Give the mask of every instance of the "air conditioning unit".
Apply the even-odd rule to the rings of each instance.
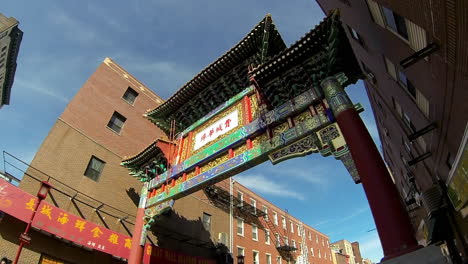
[[[367,72],[369,73],[366,73],[367,80],[373,84],[375,84],[377,82],[376,79],[375,75],[371,72]]]

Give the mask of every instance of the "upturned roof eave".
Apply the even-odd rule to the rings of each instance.
[[[245,46],[249,44],[248,42],[251,37],[263,38],[263,34],[256,34],[256,31],[263,31],[263,26],[266,20],[271,19],[271,15],[267,14],[265,18],[256,25],[245,37],[229,50],[216,60],[205,68],[192,79],[182,86],[178,91],[162,104],[155,108],[146,112],[144,116],[151,120],[156,120],[162,118],[158,115],[164,115],[164,113],[168,112],[189,101],[193,96],[194,89],[193,86],[201,86],[206,87],[209,85],[199,85],[199,83],[203,82],[207,75],[215,76],[207,82],[213,82],[224,74],[220,64],[230,61],[237,60],[232,56],[241,55],[241,61],[249,56],[242,56],[241,51],[245,50]],[[269,39],[274,40],[278,46],[283,47],[280,49],[285,49],[286,45],[280,35],[273,23],[272,24],[274,30],[275,36]],[[194,92],[199,93],[200,88]]]

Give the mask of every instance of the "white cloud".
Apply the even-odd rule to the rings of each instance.
[[[155,91],[160,97],[169,97],[183,85],[190,80],[196,75],[197,71],[188,66],[174,61],[160,60],[156,58],[141,58],[132,54],[119,54],[111,57],[113,59],[127,70],[138,79],[144,82],[149,87]]]
[[[68,103],[69,99],[67,97],[60,93],[52,89],[53,86],[49,85],[46,85],[40,81],[36,80],[32,81],[34,80],[29,79],[27,80],[19,78],[16,78],[15,82],[15,86],[18,86],[17,90],[18,89],[24,89],[36,92],[41,94],[52,98],[60,102],[64,103]]]
[[[329,219],[320,221],[312,226],[315,226],[313,227],[326,226],[332,226],[332,227],[336,226],[337,228],[340,227],[346,226],[346,223],[365,212],[366,212],[370,209],[367,207],[362,207],[355,209],[354,210],[342,217],[334,219]]]
[[[282,185],[269,179],[262,175],[239,175],[234,177],[235,180],[239,182],[243,185],[253,190],[261,193],[268,194],[281,197],[285,197],[294,198],[300,200],[305,200],[305,196],[298,192],[292,190],[288,190],[286,185]]]
[[[83,45],[89,45],[94,46],[97,44],[102,44],[107,43],[106,38],[102,34],[102,32],[96,32],[94,25],[88,25],[81,21],[75,19],[63,10],[59,8],[55,7],[50,13],[50,20],[55,24],[63,28],[62,33],[69,39],[77,42]]]

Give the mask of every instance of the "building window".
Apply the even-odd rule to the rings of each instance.
[[[282,264],[282,260],[281,256],[277,256],[277,264]]]
[[[265,220],[269,220],[268,215],[268,209],[264,204],[262,208],[263,208],[263,210],[264,214],[265,212],[264,218]]]
[[[316,233],[316,243],[319,243],[318,236]]]
[[[396,68],[392,61],[388,59],[388,58],[384,56],[385,63],[387,72],[394,80],[397,80]]]
[[[287,238],[285,235],[284,240],[285,245],[289,245],[289,243],[288,236]]]
[[[243,236],[244,234],[244,221],[241,219],[237,219],[237,234]]]
[[[244,255],[245,253],[244,248],[240,247],[237,247],[237,256],[246,256]]]
[[[292,239],[292,247],[296,248],[296,243],[294,239]]]
[[[128,87],[128,88],[124,94],[122,98],[128,103],[131,105],[133,105],[138,95],[138,94],[135,90],[130,87]]]
[[[91,179],[97,182],[101,174],[105,164],[105,162],[101,160],[94,156],[92,156],[89,162],[85,172],[84,175]]]
[[[318,253],[318,257],[321,258],[321,252],[319,248]]]
[[[311,255],[314,256],[316,256],[314,254],[314,250],[315,249],[311,248]]]
[[[203,223],[204,228],[208,231],[210,231],[211,225],[211,215],[204,212],[203,215],[202,221]]]
[[[403,119],[404,123],[408,126],[407,127],[411,129],[411,131],[415,131],[415,128],[411,121],[411,120],[408,114],[404,112],[402,112]]]
[[[312,238],[311,233],[312,232],[308,231],[308,238],[310,242]]]
[[[291,233],[294,233],[294,226],[292,222],[290,222],[290,225]]]
[[[107,126],[108,127],[117,133],[120,134],[120,132],[126,120],[126,118],[117,112],[114,112]]]
[[[398,79],[400,84],[402,84],[407,90],[413,98],[414,99],[416,99],[416,90],[412,83],[408,80],[405,73],[400,70],[399,69]]]
[[[367,4],[370,12],[371,14],[372,19],[374,22],[382,27],[385,27],[384,23],[384,19],[380,10],[380,8],[379,4],[372,0],[367,0]]]
[[[322,237],[322,246],[324,246],[324,239]]]
[[[408,33],[406,25],[405,18],[397,14],[391,10],[383,6],[382,5],[382,10],[384,15],[387,26],[389,27],[400,36],[405,39],[408,40]]]
[[[326,241],[327,247],[328,249],[329,247],[329,241],[328,240]]]
[[[273,212],[273,220],[275,225],[278,226],[278,216],[276,212]]]
[[[362,45],[363,43],[362,37],[358,34],[358,32],[349,26],[348,25],[348,29],[352,38],[356,40],[358,43]]]
[[[256,200],[255,200],[251,198],[250,201],[251,199],[251,206],[253,207],[254,211],[253,211],[255,215],[257,213],[256,209],[257,211],[256,204]]]
[[[239,203],[239,207],[243,207],[243,193],[241,192],[237,192],[237,198],[238,198],[240,202]]]
[[[252,225],[252,239],[256,241],[258,241],[258,227],[256,225]]]
[[[279,247],[280,245],[280,237],[278,233],[275,233],[276,247]]]
[[[244,205],[244,194],[240,192],[237,192],[237,199],[239,199],[240,203],[239,201],[239,206],[241,209]]]
[[[287,229],[286,225],[286,221],[284,216],[282,216],[282,225],[283,229]]]
[[[270,254],[266,254],[266,264],[272,264],[271,261],[271,255]]]
[[[296,224],[296,229],[298,234],[301,235],[300,230],[299,232],[300,229],[298,224]],[[304,234],[305,236],[305,233]]]
[[[269,245],[270,243],[270,232],[269,230],[265,230],[265,243]]]
[[[257,251],[253,251],[253,263],[255,264],[259,264],[259,252]]]

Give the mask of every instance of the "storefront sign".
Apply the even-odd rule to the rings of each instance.
[[[195,135],[195,139],[194,150],[196,150],[200,148],[224,134],[225,134],[234,128],[238,126],[239,122],[238,114],[238,110],[235,111],[220,119],[213,124],[201,131]]]
[[[38,199],[32,195],[27,193],[8,182],[3,179],[0,179],[0,210],[7,214],[8,214],[25,222],[29,221],[32,215],[34,208],[33,206],[37,203]]]
[[[131,237],[115,232],[92,222],[88,221],[54,206],[44,201],[42,201],[39,205],[33,221],[33,226],[57,236],[84,246],[116,256],[123,258],[128,258],[131,246]],[[25,222],[30,220],[38,199],[15,186],[0,178],[0,210],[8,214]]]
[[[87,221],[72,214],[43,201],[39,206],[32,225],[34,226],[65,239],[90,248],[123,258],[128,258],[132,241],[131,237],[118,233],[89,221]]]
[[[203,258],[199,257],[185,255],[168,249],[161,248],[147,244],[145,247],[145,250],[143,262],[145,264],[155,263],[162,264],[217,264],[216,260],[208,259]]]

